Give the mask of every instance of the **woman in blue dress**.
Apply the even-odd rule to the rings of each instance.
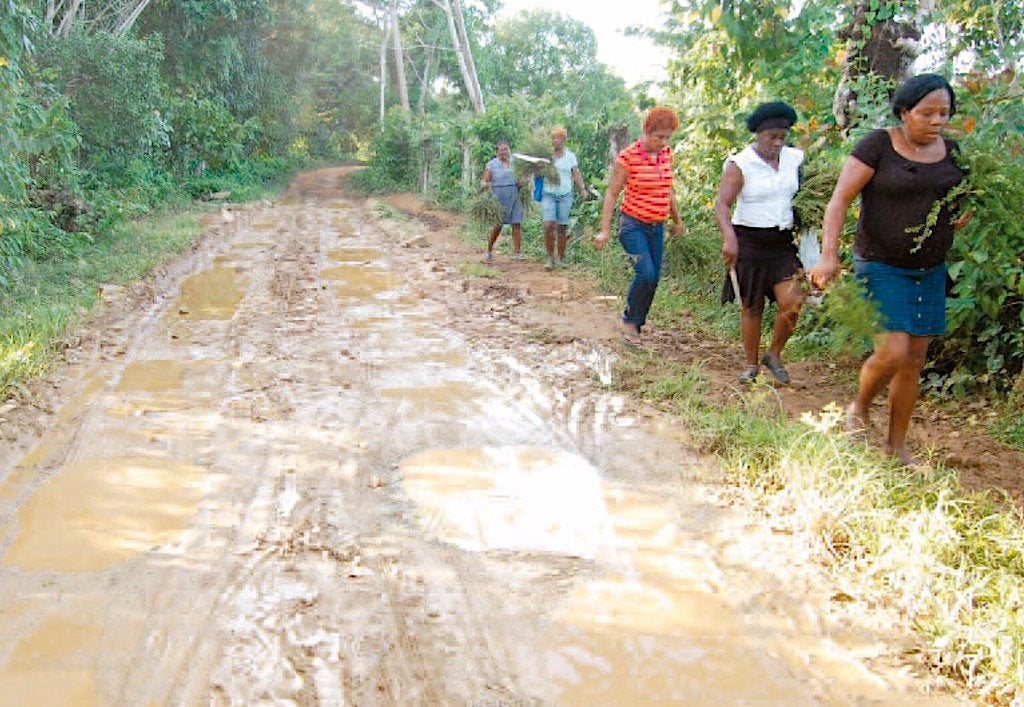
[[[511,150],[507,140],[501,139],[496,144],[496,156],[486,164],[482,180],[482,187],[490,188],[502,209],[501,221],[493,226],[489,235],[485,260],[489,262],[493,260],[493,248],[504,224],[511,224],[514,253],[512,257],[515,260],[523,260],[524,256],[521,252],[521,226],[523,219],[523,207],[519,198],[520,186],[517,181],[511,163]]]

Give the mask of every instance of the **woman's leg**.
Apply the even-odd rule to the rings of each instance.
[[[487,251],[489,254],[492,253],[495,244],[502,230],[503,224],[500,223],[495,225],[492,229],[490,233],[487,247]]]
[[[781,353],[797,324],[804,296],[799,284],[793,279],[788,279],[774,285],[773,289],[778,307],[774,324],[772,341],[768,351],[774,361],[781,363]]]
[[[557,233],[557,241],[556,254],[557,262],[561,263],[564,258],[567,244],[567,225],[558,224],[556,229]]]
[[[764,303],[764,299],[762,295],[754,306],[749,308],[741,302],[741,337],[745,356],[748,366],[758,366],[759,356],[759,348],[761,333],[761,326]]]
[[[895,376],[909,355],[911,336],[905,332],[887,332],[876,338],[875,349],[861,367],[857,395],[852,406],[852,413],[862,426],[868,426],[870,406],[874,399]]]
[[[522,237],[520,224],[512,224],[511,226],[514,254],[517,255],[521,253]]]
[[[631,219],[623,219],[619,235],[620,243],[633,262],[635,275],[627,295],[627,308],[622,319],[636,327],[638,331],[645,323],[658,283],[663,245],[663,224],[647,224]]]
[[[909,339],[904,359],[890,382],[889,395],[890,421],[886,449],[888,453],[908,465],[912,465],[916,462],[906,447],[907,432],[918,394],[920,373],[926,362],[927,350],[932,337],[907,335]]]

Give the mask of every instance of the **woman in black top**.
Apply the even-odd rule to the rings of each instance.
[[[866,428],[869,424],[869,408],[874,398],[888,385],[890,414],[886,451],[910,467],[916,463],[906,445],[907,430],[917,396],[920,375],[931,338],[945,333],[945,261],[955,229],[949,205],[945,203],[933,228],[925,235],[922,229],[933,206],[964,178],[954,159],[958,149],[955,142],[942,137],[942,132],[955,109],[955,96],[946,79],[934,74],[922,74],[906,80],[893,95],[892,108],[901,125],[872,132],[859,141],[846,161],[824,215],[822,256],[810,275],[814,286],[823,287],[838,273],[838,242],[846,211],[859,194],[862,200],[854,245],[854,270],[878,305],[886,332],[877,340],[873,354],[862,365],[857,395],[847,412],[848,428]]]

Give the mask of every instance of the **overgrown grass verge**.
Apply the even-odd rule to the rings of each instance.
[[[98,302],[102,284],[126,285],[137,280],[170,257],[187,250],[201,232],[200,211],[192,209],[172,216],[164,214],[118,225],[108,234],[82,247],[71,257],[28,264],[12,287],[0,293],[0,400],[29,381],[45,373],[60,350],[60,344],[71,327]]]
[[[813,539],[823,560],[841,573],[863,600],[896,608],[918,630],[923,656],[935,670],[960,680],[986,702],[1017,705],[1024,696],[1024,528],[1020,512],[1006,499],[990,494],[967,494],[959,489],[956,471],[939,466],[919,474],[897,465],[874,450],[855,443],[842,430],[842,412],[837,408],[805,413],[803,422],[787,423],[770,386],[737,393],[727,404],[712,403],[704,394],[708,385],[698,365],[687,366],[640,352],[618,361],[615,378],[621,387],[684,419],[694,442],[702,451],[714,454],[732,477],[744,485],[773,520]]]

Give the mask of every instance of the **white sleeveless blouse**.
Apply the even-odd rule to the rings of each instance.
[[[779,158],[778,172],[761,159],[750,144],[742,151],[726,159],[725,166],[731,161],[741,170],[744,182],[736,202],[732,217],[733,224],[757,228],[778,228],[785,230],[792,228],[794,223],[792,200],[799,187],[799,168],[804,160],[804,153],[799,149],[783,146]]]

